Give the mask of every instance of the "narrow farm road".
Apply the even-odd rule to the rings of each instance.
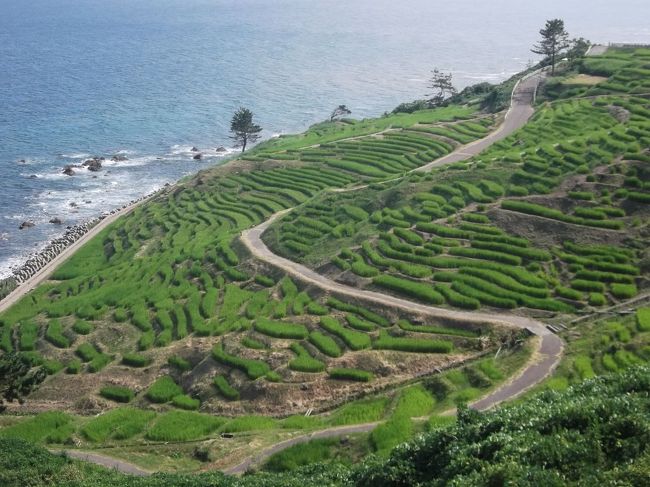
[[[543,323],[530,318],[512,315],[457,311],[429,306],[372,291],[361,290],[335,282],[302,265],[274,254],[261,239],[263,232],[277,219],[292,209],[287,209],[273,215],[263,223],[242,233],[241,239],[253,256],[281,269],[297,279],[331,292],[382,304],[435,317],[442,317],[473,322],[498,324],[528,330],[539,337],[537,348],[528,364],[519,374],[470,406],[478,410],[486,410],[506,400],[514,398],[538,383],[552,372],[559,362],[563,349],[563,343],[561,339],[549,331]],[[518,82],[513,91],[510,107],[501,126],[484,138],[458,148],[451,153],[414,170],[428,171],[435,167],[468,159],[522,127],[534,113],[533,104],[538,84],[545,75],[541,72],[535,72]],[[366,423],[324,429],[277,443],[237,465],[223,471],[227,474],[243,473],[253,466],[259,465],[270,456],[291,446],[318,439],[372,431],[379,423]],[[0,312],[6,309],[50,275],[52,271],[82,245],[119,217],[133,210],[134,204],[105,219],[12,293],[0,302]],[[151,474],[131,463],[94,453],[72,450],[65,450],[68,456],[118,470],[124,473],[143,476]],[[349,190],[359,190],[366,186],[359,186]]]
[[[54,453],[58,453],[66,455],[71,458],[92,463],[122,472],[123,473],[138,476],[147,476],[151,474],[151,472],[144,470],[133,464],[125,461],[99,454],[77,450],[50,450]]]
[[[506,314],[459,311],[429,306],[373,291],[363,290],[336,282],[300,264],[273,253],[261,239],[262,234],[276,220],[292,210],[288,209],[277,213],[261,224],[242,233],[241,240],[253,256],[287,273],[305,283],[333,293],[435,317],[449,318],[468,322],[498,324],[526,330],[539,337],[533,356],[520,373],[498,388],[470,405],[474,410],[487,410],[504,401],[517,397],[549,376],[560,361],[564,347],[561,339],[546,328],[545,323],[526,317]],[[501,126],[495,131],[482,139],[460,147],[450,154],[420,167],[416,171],[428,171],[435,167],[465,160],[476,155],[494,143],[506,137],[527,123],[534,112],[533,105],[537,88],[544,74],[536,72],[518,82],[513,92],[510,107]],[[255,465],[259,465],[270,456],[288,447],[315,439],[372,431],[378,423],[363,424],[325,429],[278,443],[224,472],[231,474],[243,473]]]

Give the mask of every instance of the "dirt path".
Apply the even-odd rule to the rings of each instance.
[[[138,476],[147,476],[151,474],[151,472],[145,470],[131,463],[110,457],[95,453],[76,450],[51,450],[52,453],[66,455],[71,458],[88,462],[103,466],[108,468],[117,470],[123,473]]]
[[[137,206],[155,196],[152,195],[117,211],[100,221],[86,233],[55,257],[42,268],[27,280],[23,282],[0,302],[0,314],[6,310],[21,299],[25,295],[31,291],[44,281],[53,273],[55,269],[69,258],[87,242],[120,217],[128,214],[134,210]]]

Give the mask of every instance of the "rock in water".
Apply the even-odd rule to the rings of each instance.
[[[99,158],[95,157],[96,158],[89,159],[83,162],[82,166],[86,167],[90,171],[96,172],[102,169],[102,162],[104,159],[103,157]]]
[[[60,218],[56,217],[53,218],[49,220],[49,223],[54,224],[55,224],[59,225],[63,223],[63,222]]]
[[[194,145],[191,149],[191,152],[197,152],[200,150],[196,147]]]
[[[199,154],[194,155],[193,158],[194,160],[198,160],[202,159],[202,154],[199,153]]]
[[[216,152],[225,152],[228,150],[225,147],[221,146],[220,146],[214,150],[216,150]]]
[[[111,161],[115,162],[119,162],[128,161],[128,159],[126,156],[118,154],[111,157]]]
[[[75,172],[72,165],[66,165],[63,170],[62,173],[66,175],[71,176],[75,174]]]
[[[21,223],[19,227],[20,230],[27,228],[34,227],[35,225],[36,224],[30,221],[25,221]]]

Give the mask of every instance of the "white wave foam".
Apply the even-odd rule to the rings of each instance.
[[[69,154],[61,154],[61,157],[69,159],[86,159],[92,157],[92,155],[88,153],[73,153]]]

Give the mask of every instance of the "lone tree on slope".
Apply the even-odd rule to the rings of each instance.
[[[552,76],[555,72],[556,58],[561,51],[569,47],[568,32],[565,30],[564,21],[560,19],[547,20],[545,26],[539,32],[542,38],[531,50],[533,53],[543,55],[551,60]]]
[[[21,403],[25,400],[23,398],[36,388],[46,378],[46,372],[42,367],[34,368],[28,358],[12,352],[0,356],[0,412],[6,410],[5,401],[10,402],[17,400]]]
[[[230,130],[232,134],[230,138],[235,141],[235,147],[241,147],[243,152],[244,152],[248,143],[255,143],[261,136],[258,134],[262,131],[261,127],[253,122],[253,113],[246,108],[240,107],[234,114],[232,118]]]
[[[336,119],[341,116],[348,115],[352,113],[351,110],[348,109],[346,105],[340,105],[335,109],[332,111],[330,118],[330,122],[334,121]]]
[[[452,83],[452,73],[443,73],[437,67],[432,71],[432,76],[427,87],[434,91],[429,95],[428,103],[430,107],[438,107],[449,97],[455,95],[457,91]]]

